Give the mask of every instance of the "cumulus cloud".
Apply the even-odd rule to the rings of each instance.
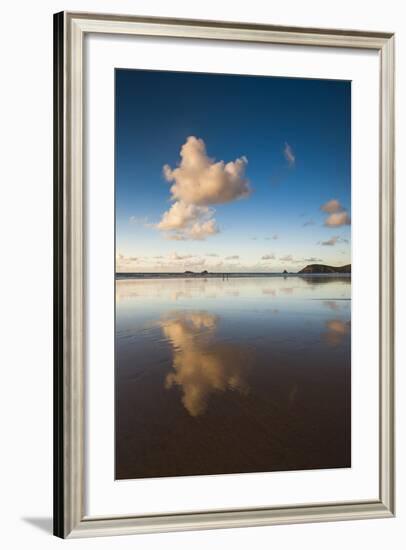
[[[166,180],[172,183],[170,190],[171,198],[174,202],[170,209],[164,213],[161,220],[156,226],[160,230],[166,233],[167,238],[175,240],[202,240],[219,232],[214,216],[215,212],[211,205],[227,203],[250,195],[250,184],[244,175],[246,166],[248,162],[245,156],[229,162],[220,161],[216,162],[207,155],[206,148],[204,141],[193,136],[189,136],[180,151],[181,162],[176,168],[172,168],[168,165],[163,166],[163,174]]]
[[[344,225],[351,225],[351,220],[349,215],[345,209],[337,199],[331,199],[320,207],[323,212],[324,212],[330,215],[325,219],[324,224],[329,227],[336,227]]]
[[[164,165],[163,172],[168,182],[174,182],[170,189],[174,199],[184,201],[185,203],[203,206],[226,203],[248,195],[250,191],[249,182],[244,176],[245,168],[248,162],[245,156],[229,162],[220,161],[216,162],[207,155],[204,141],[193,136],[189,136],[180,151],[181,161],[177,168],[173,169],[168,165]]]
[[[289,166],[289,167],[293,167],[295,165],[296,159],[294,152],[291,146],[286,142],[285,143],[284,152],[284,156]]]
[[[328,201],[321,206],[321,210],[329,214],[342,211],[343,209],[340,203],[337,199],[330,199],[332,200]]]
[[[350,217],[346,211],[341,211],[343,212],[337,212],[330,214],[326,220],[325,220],[324,224],[329,227],[337,227],[345,225],[350,225],[351,221]]]
[[[272,253],[268,254],[266,254],[261,257],[262,260],[271,260],[275,259],[275,255]]]
[[[164,213],[161,220],[156,227],[166,233],[167,238],[174,240],[185,240],[189,239],[196,240],[203,240],[208,236],[218,233],[218,228],[216,222],[213,218],[214,210],[210,208],[206,207],[197,206],[193,204],[187,204],[182,201],[176,201],[167,212]]]
[[[224,258],[227,260],[235,260],[239,259],[239,255],[231,255]]]

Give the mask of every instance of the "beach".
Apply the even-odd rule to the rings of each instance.
[[[115,374],[116,396],[116,479],[333,468],[351,467],[351,277],[346,275],[242,274],[188,274],[138,274],[119,275],[116,281],[116,361]]]

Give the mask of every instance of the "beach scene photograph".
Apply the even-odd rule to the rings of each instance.
[[[115,480],[344,468],[351,468],[351,81],[244,75],[115,69]]]

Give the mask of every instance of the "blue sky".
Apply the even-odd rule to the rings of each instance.
[[[116,237],[117,271],[183,271],[187,269],[221,271],[296,271],[309,263],[345,264],[350,262],[351,164],[351,82],[304,79],[133,70],[117,69],[116,75]]]

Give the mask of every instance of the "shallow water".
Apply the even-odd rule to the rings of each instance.
[[[351,452],[350,414],[351,342],[351,281],[349,277],[279,277],[242,278],[122,279],[116,281],[116,479],[349,467]]]

